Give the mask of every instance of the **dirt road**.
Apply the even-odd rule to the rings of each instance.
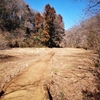
[[[90,97],[87,97],[85,92],[91,92],[91,94],[98,93],[98,86],[97,88],[98,83],[96,81],[97,76],[94,76],[95,72],[93,70],[95,69],[95,65],[98,60],[98,56],[96,53],[95,55],[93,51],[87,51],[82,49],[68,48],[61,48],[57,49],[55,48],[51,49],[47,48],[32,49],[27,48],[25,49],[15,48],[17,49],[5,50],[0,51],[1,58],[0,61],[1,66],[0,69],[0,74],[1,85],[0,83],[1,89],[0,87],[1,93],[1,100],[53,100],[81,100],[87,100],[85,99]],[[93,96],[89,98],[93,98],[95,98]]]

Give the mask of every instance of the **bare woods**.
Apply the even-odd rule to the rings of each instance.
[[[75,47],[89,49],[94,49],[100,52],[100,6],[100,2],[99,0],[93,1],[95,0],[87,1],[87,7],[85,11],[86,14],[87,12],[87,16],[91,12],[92,15],[84,20],[83,20],[79,23],[81,24],[75,25],[71,28],[65,31],[64,26],[63,17],[59,14],[57,14],[55,9],[48,4],[44,7],[44,13],[38,12],[32,9],[22,0],[0,0],[0,49],[4,49],[8,47]],[[76,3],[79,2],[78,0],[74,2]],[[82,1],[83,0],[79,1],[82,2]]]
[[[100,14],[97,15],[92,17],[84,21],[83,21],[78,25],[74,26],[70,29],[66,31],[66,46],[69,47],[74,47],[83,48],[87,49],[100,50]]]

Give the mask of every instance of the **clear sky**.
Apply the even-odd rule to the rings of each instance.
[[[62,15],[65,26],[65,29],[68,29],[72,27],[72,26],[77,24],[81,19],[83,15],[83,10],[86,6],[86,4],[85,0],[81,0],[83,1],[81,3],[80,0],[78,1],[80,2],[74,2],[78,0],[24,0],[31,8],[37,11],[41,12],[45,11],[44,10],[45,5],[49,3],[51,6],[52,7],[54,7],[56,11],[57,14],[61,14]]]

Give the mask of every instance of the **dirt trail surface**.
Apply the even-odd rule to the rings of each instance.
[[[96,63],[97,65],[98,59],[98,55],[96,54],[92,51],[82,49],[68,48],[55,48],[51,49],[47,48],[14,48],[16,49],[6,50],[1,50],[0,53],[0,96],[1,96],[0,100],[90,100],[88,99],[95,100],[100,100],[99,83],[98,79],[100,75],[98,71],[95,68]]]

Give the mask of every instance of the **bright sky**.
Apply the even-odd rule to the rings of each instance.
[[[86,6],[86,4],[85,0],[82,0],[84,2],[74,2],[77,0],[24,0],[31,8],[37,11],[41,12],[45,11],[44,10],[45,5],[49,3],[51,6],[52,7],[54,7],[56,11],[57,14],[61,14],[62,15],[65,26],[65,28],[66,30],[70,28],[74,25],[75,25],[80,21],[83,16],[83,10]],[[82,1],[80,0],[78,0],[80,1]]]

